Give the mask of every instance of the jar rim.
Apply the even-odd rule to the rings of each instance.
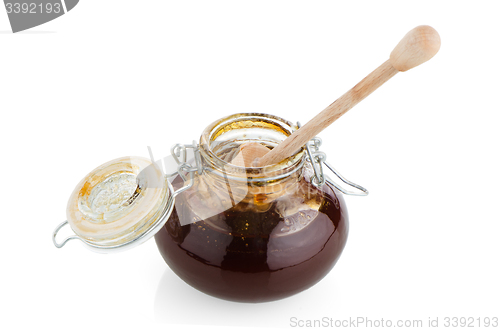
[[[302,147],[292,155],[276,164],[267,165],[263,167],[245,167],[235,165],[221,158],[213,151],[212,146],[216,139],[232,130],[257,128],[273,131],[284,138],[274,142],[276,145],[289,136],[298,129],[297,125],[287,120],[277,116],[263,113],[252,113],[238,113],[224,117],[212,123],[204,129],[200,138],[200,153],[211,168],[222,171],[227,174],[239,174],[247,177],[252,177],[257,181],[259,178],[268,180],[271,177],[277,176],[282,177],[295,172],[303,166],[305,159],[305,148]],[[242,135],[240,140],[245,140]]]

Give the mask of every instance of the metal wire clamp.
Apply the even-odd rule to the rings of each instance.
[[[363,187],[348,180],[337,171],[330,164],[326,162],[326,154],[320,151],[319,148],[321,146],[322,142],[321,138],[316,137],[312,139],[305,145],[307,153],[306,161],[310,162],[314,171],[314,175],[311,179],[311,182],[314,186],[319,187],[323,185],[327,182],[344,194],[355,196],[365,196],[369,194],[368,190]],[[338,178],[344,183],[349,186],[356,189],[357,191],[348,190],[344,188],[325,175],[323,169],[323,164]],[[301,125],[298,121],[297,125],[300,129]]]

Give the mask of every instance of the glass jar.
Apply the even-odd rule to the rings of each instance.
[[[229,162],[237,153],[241,144],[248,142],[255,142],[273,148],[298,128],[282,118],[266,114],[246,113],[229,116],[213,123],[206,128],[200,138],[199,153],[204,174],[195,178],[191,187],[176,196],[174,209],[164,226],[155,236],[158,247],[165,261],[176,274],[188,284],[207,294],[224,299],[243,302],[261,302],[281,299],[303,291],[320,281],[334,266],[341,254],[346,243],[348,232],[348,217],[344,199],[330,183],[317,187],[310,180],[315,176],[310,162],[306,162],[306,152],[304,147],[278,164],[262,167],[243,168]],[[174,189],[182,186],[182,181],[179,176],[173,182]]]
[[[264,167],[242,167],[232,163],[244,143],[257,143],[272,149],[299,127],[277,116],[255,113],[242,113],[226,117],[209,125],[201,135],[200,142],[189,145],[174,145],[169,156],[156,162],[150,149],[150,159],[134,156],[121,157],[102,164],[84,177],[71,194],[67,207],[67,220],[56,227],[52,235],[53,244],[60,249],[70,240],[79,239],[87,248],[100,253],[117,252],[132,248],[154,237],[160,252],[167,264],[184,281],[202,292],[224,299],[245,302],[261,302],[281,299],[307,289],[323,278],[336,263],[346,243],[348,231],[348,218],[344,200],[339,192],[352,195],[367,195],[366,189],[345,179],[325,161],[326,154],[319,152],[320,138],[315,138],[282,162]],[[323,174],[323,165],[330,169],[337,178],[358,192],[349,191],[337,184]],[[68,223],[74,234],[61,241],[57,240],[58,232]]]

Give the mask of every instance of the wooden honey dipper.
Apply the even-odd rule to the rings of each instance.
[[[239,152],[231,162],[236,165],[250,167],[261,167],[277,163],[292,155],[314,137],[395,75],[399,71],[403,72],[413,68],[431,59],[438,51],[440,47],[440,37],[436,30],[429,26],[423,25],[415,28],[407,33],[390,54],[390,58],[367,76],[350,90],[339,98],[325,109],[271,150],[265,146],[255,142],[242,144]]]

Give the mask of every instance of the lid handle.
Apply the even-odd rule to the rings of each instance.
[[[53,233],[53,235],[52,237],[54,245],[58,248],[62,248],[67,242],[74,239],[78,239],[81,240],[80,237],[76,236],[72,236],[68,237],[65,239],[60,243],[57,242],[56,237],[60,229],[64,227],[64,226],[68,224],[68,221],[66,220],[58,226],[56,228]]]

